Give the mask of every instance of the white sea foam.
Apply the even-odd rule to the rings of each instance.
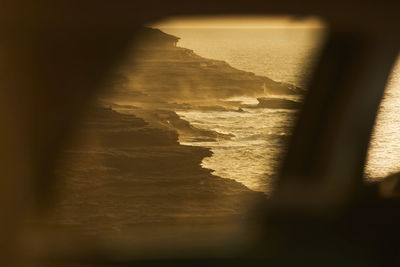
[[[211,111],[205,112],[193,111],[177,112],[182,118],[191,122],[194,126],[199,128],[217,131],[223,133],[229,133],[235,136],[232,140],[219,140],[216,142],[189,142],[181,141],[182,144],[209,147],[214,154],[210,157],[204,159],[202,165],[207,168],[214,170],[215,174],[222,177],[234,179],[244,184],[254,190],[268,192],[271,190],[271,180],[274,176],[280,163],[280,155],[290,133],[290,127],[293,123],[295,111],[287,110],[258,109],[254,110],[247,110],[246,108],[244,113],[232,112],[221,112]]]

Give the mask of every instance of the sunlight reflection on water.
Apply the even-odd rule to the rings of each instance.
[[[235,67],[269,77],[276,80],[293,83],[300,86],[304,86],[310,73],[323,37],[323,30],[288,30],[284,31],[264,29],[251,30],[223,29],[165,29],[164,31],[182,37],[178,45],[191,49],[202,56],[211,58],[224,60]],[[215,174],[240,181],[251,189],[269,192],[271,179],[265,177],[273,177],[281,160],[281,153],[285,147],[275,136],[284,135],[289,135],[295,118],[294,114],[288,111],[275,113],[271,111],[264,110],[259,114],[255,111],[243,114],[222,112],[180,112],[179,114],[197,127],[218,131],[222,133],[233,133],[237,137],[232,141],[226,141],[189,144],[210,147],[215,154],[211,157],[203,160],[203,166],[215,170]],[[376,179],[400,170],[400,92],[400,60],[399,58],[390,78],[376,123],[368,154],[365,175],[367,179]],[[244,104],[256,104],[257,100],[253,98],[236,99],[230,101],[242,100]],[[258,135],[258,140],[250,140],[245,138],[253,138]]]
[[[270,193],[272,189],[272,184],[282,160],[282,156],[295,119],[295,111],[288,110],[260,109],[245,109],[244,113],[216,111],[202,112],[195,111],[183,112],[177,112],[182,118],[188,120],[194,127],[235,135],[234,140],[220,140],[216,142],[180,142],[183,144],[208,147],[215,153],[210,157],[203,159],[202,166],[214,170],[214,174],[226,178],[230,178],[242,183],[251,189]],[[168,33],[181,37],[178,46],[192,49],[201,56],[214,59],[224,60],[234,67],[260,75],[264,75],[275,80],[287,82],[304,87],[315,63],[316,56],[324,37],[324,30],[320,29],[196,29],[162,29]],[[255,98],[241,97],[226,99],[228,101],[240,101],[244,104],[257,104],[258,102]],[[300,100],[298,96],[279,96],[283,98],[294,100]]]
[[[392,173],[400,171],[400,57],[399,57],[393,69],[387,85],[377,118],[374,131],[370,145],[365,172],[367,179],[371,179],[373,180],[382,178]]]
[[[280,109],[275,110],[271,109],[244,109],[245,113],[229,112],[203,112],[195,111],[177,112],[181,117],[191,122],[193,126],[203,129],[211,130],[215,130],[222,133],[230,133],[236,136],[231,140],[219,140],[215,142],[180,142],[183,144],[207,147],[210,148],[213,153],[212,157],[205,158],[202,163],[203,167],[214,170],[214,174],[221,177],[233,179],[242,183],[251,189],[264,192],[269,193],[271,189],[271,184],[281,161],[281,155],[291,131],[290,130],[294,120],[296,111]]]

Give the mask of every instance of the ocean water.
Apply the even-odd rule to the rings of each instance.
[[[233,140],[220,140],[216,142],[189,142],[181,139],[181,144],[209,147],[214,155],[203,160],[202,166],[213,170],[213,173],[221,177],[233,179],[242,183],[251,189],[269,194],[273,188],[273,183],[280,165],[296,116],[297,111],[284,109],[244,109],[244,113],[219,111],[193,111],[177,112],[181,117],[187,120],[196,127],[234,135]],[[324,35],[323,30],[308,29],[161,29],[166,32],[181,37],[178,46],[188,48],[203,57],[222,60],[239,69],[248,71],[269,77],[277,81],[289,82],[298,86],[305,87],[318,54]],[[246,104],[255,104],[259,102],[255,99],[245,98],[227,99],[241,101]]]
[[[233,179],[242,183],[248,187],[254,190],[270,193],[271,187],[278,168],[281,161],[281,153],[285,147],[294,121],[296,111],[291,110],[267,109],[245,109],[244,113],[232,112],[198,112],[194,111],[184,112],[177,112],[181,117],[191,122],[194,126],[205,129],[214,130],[224,133],[229,133],[235,136],[232,140],[221,140],[217,142],[180,142],[183,144],[201,146],[212,148],[213,156],[203,159],[202,166],[213,170],[217,176]]]
[[[400,172],[400,90],[400,58],[399,56],[394,66],[390,75],[380,107],[376,121],[374,130],[370,144],[365,171],[366,178],[369,180],[374,180],[381,179],[390,174]]]
[[[202,166],[211,169],[218,176],[237,180],[251,189],[264,192],[268,194],[273,190],[273,183],[279,169],[280,164],[297,115],[296,111],[282,109],[278,110],[268,109],[245,109],[246,113],[228,112],[205,112],[193,111],[177,112],[181,117],[189,121],[196,127],[236,135],[232,140],[220,140],[216,142],[188,142],[181,140],[181,144],[210,147],[214,155],[203,160]],[[161,29],[168,33],[181,37],[178,46],[192,49],[196,53],[207,58],[223,60],[237,68],[269,77],[275,80],[291,83],[306,89],[308,79],[313,71],[313,67],[324,39],[324,29]],[[400,171],[400,132],[400,119],[397,115],[400,111],[400,64],[397,64],[390,79],[377,121],[368,156],[368,162],[366,168],[366,176],[373,180],[395,171]],[[235,99],[247,103],[257,103],[257,99],[245,98]]]
[[[179,46],[194,50],[199,55],[208,58],[222,60],[239,69],[266,76],[276,81],[281,81],[290,83],[305,87],[307,80],[311,73],[325,33],[324,29],[229,29],[203,29],[161,28],[166,32],[181,38],[178,43]]]

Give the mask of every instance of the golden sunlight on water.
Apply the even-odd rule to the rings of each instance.
[[[365,172],[366,178],[371,180],[380,179],[392,173],[399,172],[400,170],[400,58],[399,56],[394,66],[386,87],[383,99],[381,103],[369,149]]]
[[[302,88],[298,93],[278,91],[272,92],[264,86],[258,87],[261,91],[256,94],[252,93],[248,85],[239,86],[244,90],[242,95],[235,95],[219,98],[218,105],[229,107],[229,109],[197,109],[175,110],[180,117],[198,129],[220,133],[230,137],[229,139],[201,140],[180,136],[180,144],[209,148],[213,155],[202,160],[202,167],[212,170],[213,175],[234,180],[253,190],[270,194],[273,190],[273,185],[297,115],[297,109],[301,102],[301,90],[306,88],[307,80],[311,73],[325,33],[322,22],[314,18],[296,20],[284,18],[243,18],[235,20],[219,19],[179,19],[167,21],[152,27],[158,27],[167,33],[181,37],[176,46],[191,50],[203,57],[228,63],[235,68],[249,72],[253,77],[267,77],[289,88]],[[297,108],[281,106],[273,108],[260,105],[258,98],[271,98],[281,102],[288,101],[297,105]],[[220,90],[219,82],[211,86]],[[229,72],[228,77],[233,78]],[[209,100],[208,105],[213,105]]]
[[[304,18],[289,16],[256,16],[203,16],[177,17],[169,18],[156,24],[151,25],[151,27],[159,28],[192,29],[265,29],[277,29],[294,28],[298,29],[323,28],[325,24],[317,17],[302,17]]]

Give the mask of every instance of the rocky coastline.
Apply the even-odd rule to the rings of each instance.
[[[155,126],[132,114],[123,114],[108,108],[97,107],[90,109],[80,125],[75,138],[61,156],[60,165],[56,174],[62,181],[55,189],[59,196],[52,214],[46,223],[59,227],[78,230],[80,234],[92,236],[118,236],[135,233],[140,229],[165,228],[169,231],[178,231],[183,227],[228,229],[242,222],[253,204],[262,201],[266,198],[264,194],[252,191],[234,180],[222,178],[212,175],[211,171],[200,166],[202,159],[212,155],[209,149],[178,144],[178,135],[176,131],[161,125]]]
[[[169,232],[178,231],[183,228],[198,229],[214,229],[218,232],[235,227],[245,219],[249,210],[255,203],[264,201],[267,197],[262,193],[253,191],[236,181],[212,175],[211,171],[200,166],[203,159],[212,155],[209,149],[178,144],[181,136],[199,141],[205,141],[234,138],[232,135],[199,129],[182,119],[176,114],[176,110],[224,110],[244,112],[236,103],[220,100],[236,96],[291,95],[301,94],[302,89],[234,68],[222,61],[202,58],[189,49],[176,47],[171,36],[154,29],[146,28],[134,51],[122,62],[104,86],[104,92],[94,106],[89,108],[70,143],[60,157],[56,174],[63,182],[54,188],[60,197],[47,223],[64,227],[78,229],[85,235],[102,236],[123,236],[127,233],[137,233],[137,229],[145,228],[150,231],[158,227],[167,227]],[[286,102],[277,104],[289,105],[294,104]]]

